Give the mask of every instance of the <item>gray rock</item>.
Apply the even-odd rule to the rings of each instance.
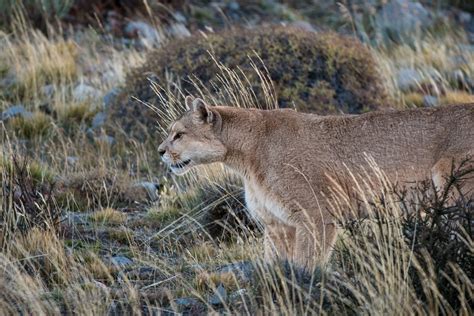
[[[55,90],[54,84],[53,86],[51,83],[40,88],[41,93],[46,97],[49,98],[53,97]]]
[[[410,68],[402,68],[398,71],[397,78],[397,83],[399,88],[403,91],[407,91],[413,88],[416,88],[418,84],[422,79],[422,78],[421,74],[414,69]]]
[[[66,159],[67,164],[73,166],[77,164],[79,160],[79,158],[75,156],[68,156]]]
[[[66,223],[71,226],[80,226],[87,225],[89,222],[89,218],[90,218],[89,214],[85,213],[67,212],[62,216],[61,221],[65,223]]]
[[[124,256],[113,256],[110,261],[113,265],[121,267],[125,267],[128,266],[133,265],[133,261],[129,258]]]
[[[234,292],[229,295],[229,300],[232,304],[233,303],[240,301],[244,301],[248,296],[248,292],[247,289],[243,288]]]
[[[392,0],[383,6],[376,16],[375,20],[378,28],[392,31],[395,34],[408,34],[411,32],[430,26],[433,22],[432,18],[433,14],[420,3],[415,1],[407,0]]]
[[[191,307],[199,303],[198,302],[196,299],[192,298],[179,298],[174,300],[174,303],[182,307],[187,308]]]
[[[106,111],[111,105],[115,98],[120,94],[121,90],[118,88],[114,88],[112,89],[104,95],[103,100],[103,106]]]
[[[439,103],[439,101],[437,97],[429,95],[425,95],[423,98],[423,103],[424,107],[434,107],[438,105]]]
[[[313,26],[313,25],[308,22],[301,20],[297,21],[295,21],[290,24],[290,26],[301,29],[302,30],[310,32],[317,32],[317,31]]]
[[[115,144],[115,138],[111,136],[107,135],[102,135],[94,138],[95,142],[100,143],[104,143],[111,146]]]
[[[187,20],[186,17],[180,12],[178,11],[174,13],[173,16],[176,21],[184,24],[184,22],[185,24]]]
[[[169,26],[168,31],[173,37],[182,38],[191,36],[191,33],[184,24],[180,23],[176,23]]]
[[[252,263],[247,261],[240,261],[242,262],[233,263],[222,266],[218,268],[217,272],[222,273],[234,273],[236,277],[243,281],[244,282],[250,282],[252,279],[254,271],[254,267]]]
[[[95,142],[96,138],[94,130],[91,128],[87,128],[86,133],[87,139],[92,142]]]
[[[97,89],[84,83],[79,83],[74,89],[72,93],[74,99],[78,101],[84,101],[92,99],[96,99],[100,98],[102,94],[100,90]]]
[[[216,289],[215,293],[212,295],[211,296],[208,301],[210,305],[222,305],[226,303],[227,299],[227,292],[223,285],[221,284],[219,284],[219,285]]]
[[[161,35],[156,28],[145,22],[141,21],[130,21],[126,26],[124,31],[128,36],[133,38],[138,37],[142,44],[147,47],[153,47],[159,45],[163,40]]]
[[[240,9],[240,6],[238,2],[236,1],[232,1],[228,3],[227,6],[230,10],[237,11]]]
[[[97,129],[101,127],[105,124],[107,117],[107,115],[103,112],[99,112],[93,117],[92,122],[92,129]]]
[[[462,12],[459,12],[458,16],[460,23],[465,24],[469,23],[471,21],[472,17],[472,15],[468,12],[460,11]]]
[[[151,182],[143,181],[145,182],[141,182],[135,183],[132,185],[135,187],[140,187],[146,190],[147,193],[150,200],[153,201],[157,201],[159,198],[159,184]]]
[[[26,110],[23,105],[16,105],[9,108],[2,112],[1,117],[1,121],[6,121],[11,118],[16,117],[30,118],[32,115],[32,113]]]

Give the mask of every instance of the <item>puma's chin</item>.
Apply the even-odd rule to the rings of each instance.
[[[175,174],[179,176],[183,175],[189,171],[193,166],[194,164],[192,160],[188,159],[186,159],[170,165],[171,171]]]

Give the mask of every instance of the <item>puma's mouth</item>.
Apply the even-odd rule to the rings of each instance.
[[[170,165],[171,169],[174,173],[179,175],[183,174],[188,170],[190,166],[192,161],[189,159],[181,161],[180,161],[174,164],[172,164]]]

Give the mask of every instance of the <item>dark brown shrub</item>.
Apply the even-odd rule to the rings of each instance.
[[[180,81],[182,90],[186,93],[198,95],[198,91],[189,78],[195,75],[212,94],[221,91],[223,87],[218,78],[222,73],[210,55],[232,70],[241,69],[255,93],[257,100],[262,107],[266,104],[265,95],[260,83],[261,79],[252,66],[249,56],[259,55],[263,63],[256,63],[259,70],[269,75],[273,82],[280,107],[295,107],[299,111],[323,114],[348,113],[361,113],[386,106],[386,96],[374,62],[369,51],[358,41],[331,33],[315,33],[293,28],[277,27],[264,27],[254,30],[239,29],[201,36],[196,36],[175,41],[149,54],[147,62],[130,73],[127,78],[126,91],[116,102],[112,109],[112,122],[117,123],[127,131],[142,139],[144,130],[152,131],[161,117],[133,98],[150,103],[160,108],[159,98],[149,85],[151,80],[162,86],[167,86],[167,78],[171,75]]]
[[[2,189],[0,193],[1,208],[0,211],[0,247],[8,246],[8,241],[15,233],[25,233],[34,228],[42,230],[54,229],[59,223],[59,219],[62,211],[55,203],[54,194],[54,184],[52,176],[48,172],[37,165],[31,163],[26,159],[22,159],[17,156],[14,156],[7,160],[0,160],[0,179],[2,183]]]

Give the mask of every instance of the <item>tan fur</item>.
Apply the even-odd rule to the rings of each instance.
[[[360,115],[334,116],[322,116],[298,113],[292,110],[266,110],[248,109],[220,106],[211,107],[199,99],[188,98],[186,102],[191,109],[172,126],[168,137],[159,148],[165,162],[172,163],[189,159],[191,163],[175,172],[181,175],[194,165],[219,161],[241,174],[244,180],[247,206],[250,212],[265,224],[265,257],[270,258],[276,254],[288,258],[305,267],[311,267],[329,254],[337,235],[337,229],[328,207],[331,183],[327,175],[332,174],[343,180],[348,176],[346,169],[356,171],[367,166],[366,157],[371,156],[392,182],[401,184],[419,181],[432,177],[436,185],[441,186],[445,175],[449,172],[453,161],[459,161],[474,153],[474,105],[470,104],[436,108],[399,111],[377,112]],[[176,132],[185,132],[178,140],[172,140]]]

